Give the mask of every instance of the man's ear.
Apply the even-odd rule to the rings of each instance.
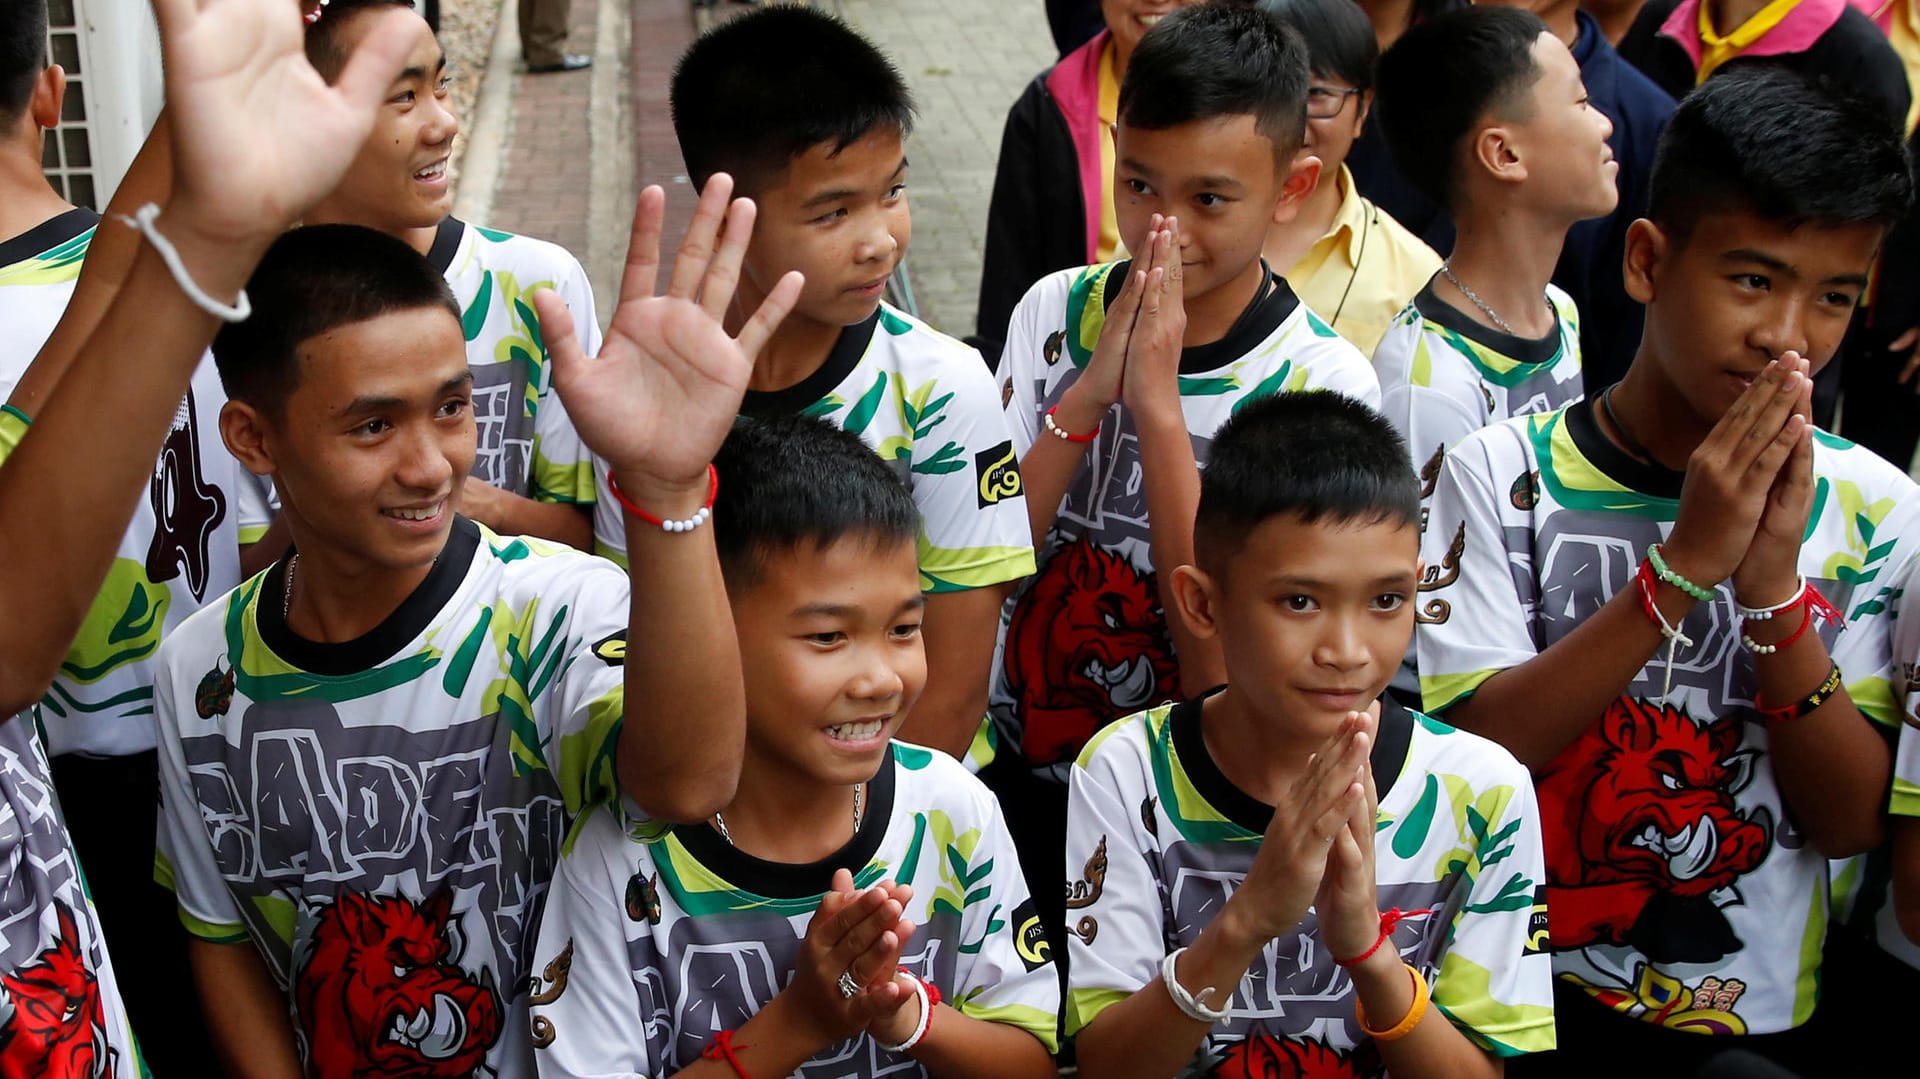
[[[1174,597],[1180,616],[1191,633],[1201,640],[1213,639],[1218,633],[1215,608],[1216,598],[1215,584],[1208,574],[1189,564],[1175,568],[1171,579]]]
[[[1325,170],[1321,159],[1313,153],[1303,151],[1296,154],[1287,167],[1280,186],[1280,197],[1275,206],[1271,220],[1273,224],[1284,224],[1293,220],[1306,200],[1321,181]],[[1326,182],[1333,182],[1330,174]]]
[[[37,127],[43,130],[51,130],[60,122],[67,86],[67,77],[63,68],[55,64],[44,69],[35,81],[33,91],[29,101],[28,111]]]
[[[230,453],[251,473],[262,476],[271,475],[277,470],[270,444],[269,430],[265,416],[251,403],[230,399],[222,408],[219,417],[219,425],[222,438]]]
[[[1508,127],[1496,124],[1480,129],[1471,139],[1469,167],[1481,169],[1495,180],[1512,183],[1523,181],[1527,176],[1527,167],[1522,157],[1515,133]]]
[[[1623,258],[1624,291],[1634,300],[1644,306],[1656,298],[1657,288],[1656,283],[1661,270],[1675,250],[1674,238],[1649,219],[1641,218],[1631,223],[1625,238]]]

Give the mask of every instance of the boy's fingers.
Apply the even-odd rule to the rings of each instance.
[[[1791,483],[1792,479],[1783,475],[1782,466],[1786,464],[1796,445],[1806,439],[1806,421],[1796,414],[1789,417],[1788,421],[1754,460],[1752,471],[1757,474],[1758,482],[1766,482],[1771,487],[1774,480]]]
[[[1769,480],[1777,471],[1791,442],[1782,443],[1791,420],[1805,420],[1797,415],[1798,406],[1806,386],[1803,376],[1796,372],[1791,373],[1764,405],[1739,447],[1739,452],[1746,457],[1746,467],[1757,475],[1756,480]]]
[[[544,331],[544,342],[554,369],[553,377],[556,389],[565,390],[564,384],[576,376],[576,367],[586,360],[576,334],[570,310],[554,289],[544,287],[535,290],[531,298],[537,316]]]
[[[383,22],[366,29],[333,86],[334,91],[350,107],[367,112],[370,128],[374,109],[387,98],[390,88],[405,68],[412,45],[412,36],[399,30],[406,17],[399,11],[389,10],[377,14]]]
[[[754,362],[759,352],[797,303],[805,279],[799,271],[789,271],[781,279],[760,306],[748,320],[735,340],[748,364]]]
[[[1752,428],[1763,402],[1770,400],[1784,374],[1784,368],[1777,360],[1769,364],[1740,395],[1709,433],[1705,442],[1731,450],[1741,442]]]
[[[1168,273],[1162,288],[1177,298],[1183,295],[1183,254],[1180,247],[1180,238],[1178,218],[1168,218],[1168,241],[1169,255],[1167,265]]]
[[[701,195],[687,232],[679,247],[669,281],[668,295],[684,299],[693,299],[703,279],[728,208],[733,184],[730,175],[716,172],[709,180]]]
[[[718,249],[708,267],[700,289],[700,306],[717,322],[723,321],[738,284],[742,264],[757,212],[756,204],[750,199],[735,199],[727,211]]]
[[[656,293],[664,217],[665,192],[659,185],[651,185],[641,192],[630,232],[626,266],[622,278],[618,302],[619,306],[653,297]]]

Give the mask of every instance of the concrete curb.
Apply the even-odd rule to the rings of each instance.
[[[604,331],[614,312],[625,263],[629,226],[637,200],[638,183],[631,116],[633,105],[631,73],[632,43],[631,0],[598,0],[594,64],[591,79],[589,115],[590,160],[588,211],[588,249],[584,253],[585,267],[595,290],[596,309]]]
[[[511,99],[520,50],[516,0],[500,0],[495,33],[486,71],[481,84],[472,122],[466,131],[453,213],[462,220],[484,222],[491,220],[497,191],[511,140]],[[610,6],[620,0],[606,0]]]

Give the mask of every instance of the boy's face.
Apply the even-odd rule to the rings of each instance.
[[[460,123],[451,111],[450,86],[445,54],[425,20],[413,16],[406,21],[414,38],[405,69],[389,88],[387,101],[379,110],[372,133],[328,202],[356,223],[390,233],[436,226],[452,211],[453,195],[447,168]],[[342,31],[342,50],[349,53],[366,31],[379,21],[362,12]]]
[[[1318,158],[1289,154],[1290,166],[1275,157],[1274,143],[1257,129],[1254,116],[1242,114],[1196,121],[1157,131],[1116,124],[1115,209],[1121,238],[1130,251],[1143,251],[1153,213],[1179,217],[1185,298],[1201,296],[1237,278],[1260,257],[1269,224],[1291,221],[1318,171]]]
[[[284,402],[282,422],[265,421],[267,450],[284,507],[304,524],[303,543],[377,570],[405,570],[431,564],[444,546],[462,484],[476,458],[476,431],[470,405],[471,383],[459,320],[441,307],[393,312],[318,335],[299,346],[300,381]]]
[[[905,190],[907,167],[900,131],[881,126],[833,155],[830,144],[815,145],[793,160],[784,175],[768,189],[754,196],[759,209],[743,271],[764,296],[787,271],[800,270],[806,279],[795,313],[828,325],[853,325],[870,317],[878,307],[888,279],[906,252],[912,232]]]
[[[1104,23],[1112,35],[1116,50],[1123,56],[1130,57],[1132,52],[1147,31],[1173,10],[1197,2],[1197,0],[1099,0]]]
[[[1223,577],[1208,578],[1206,594],[1230,681],[1259,714],[1330,732],[1350,711],[1363,710],[1385,689],[1401,662],[1412,635],[1419,562],[1417,527],[1390,521],[1303,522],[1294,514],[1281,514],[1260,524],[1227,563]]]
[[[854,535],[823,546],[809,546],[767,554],[757,580],[731,596],[745,679],[750,749],[755,754],[795,774],[822,783],[851,785],[873,777],[889,741],[924,688],[927,664],[919,631],[924,607],[914,544]]]
[[[1499,121],[1497,125],[1509,131],[1513,149],[1525,170],[1526,200],[1550,213],[1575,221],[1602,216],[1613,211],[1618,201],[1616,178],[1619,168],[1607,141],[1613,131],[1611,121],[1591,103],[1578,65],[1565,45],[1556,36],[1545,32],[1536,39],[1531,53],[1540,73],[1529,90],[1524,119]]]
[[[1716,423],[1767,364],[1789,350],[1801,353],[1816,373],[1836,354],[1884,237],[1882,227],[1873,224],[1833,227],[1809,224],[1795,228],[1745,211],[1704,215],[1683,243],[1646,220],[1637,221],[1628,233],[1626,273],[1627,292],[1648,307],[1644,343],[1664,379],[1705,425]]]

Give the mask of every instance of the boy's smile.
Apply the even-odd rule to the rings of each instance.
[[[895,731],[926,684],[926,661],[919,631],[925,601],[920,591],[916,552],[911,541],[876,546],[868,536],[852,535],[825,545],[766,552],[751,582],[732,591],[746,685],[749,768],[762,782],[771,777],[808,784],[850,785],[872,778]]]
[[[857,324],[874,315],[889,278],[905,254],[911,237],[911,222],[905,190],[907,167],[900,131],[882,125],[834,154],[830,143],[817,144],[794,158],[774,186],[752,194],[760,208],[743,270],[752,294],[763,295],[788,271],[800,270],[807,279],[794,314],[834,328]]]

